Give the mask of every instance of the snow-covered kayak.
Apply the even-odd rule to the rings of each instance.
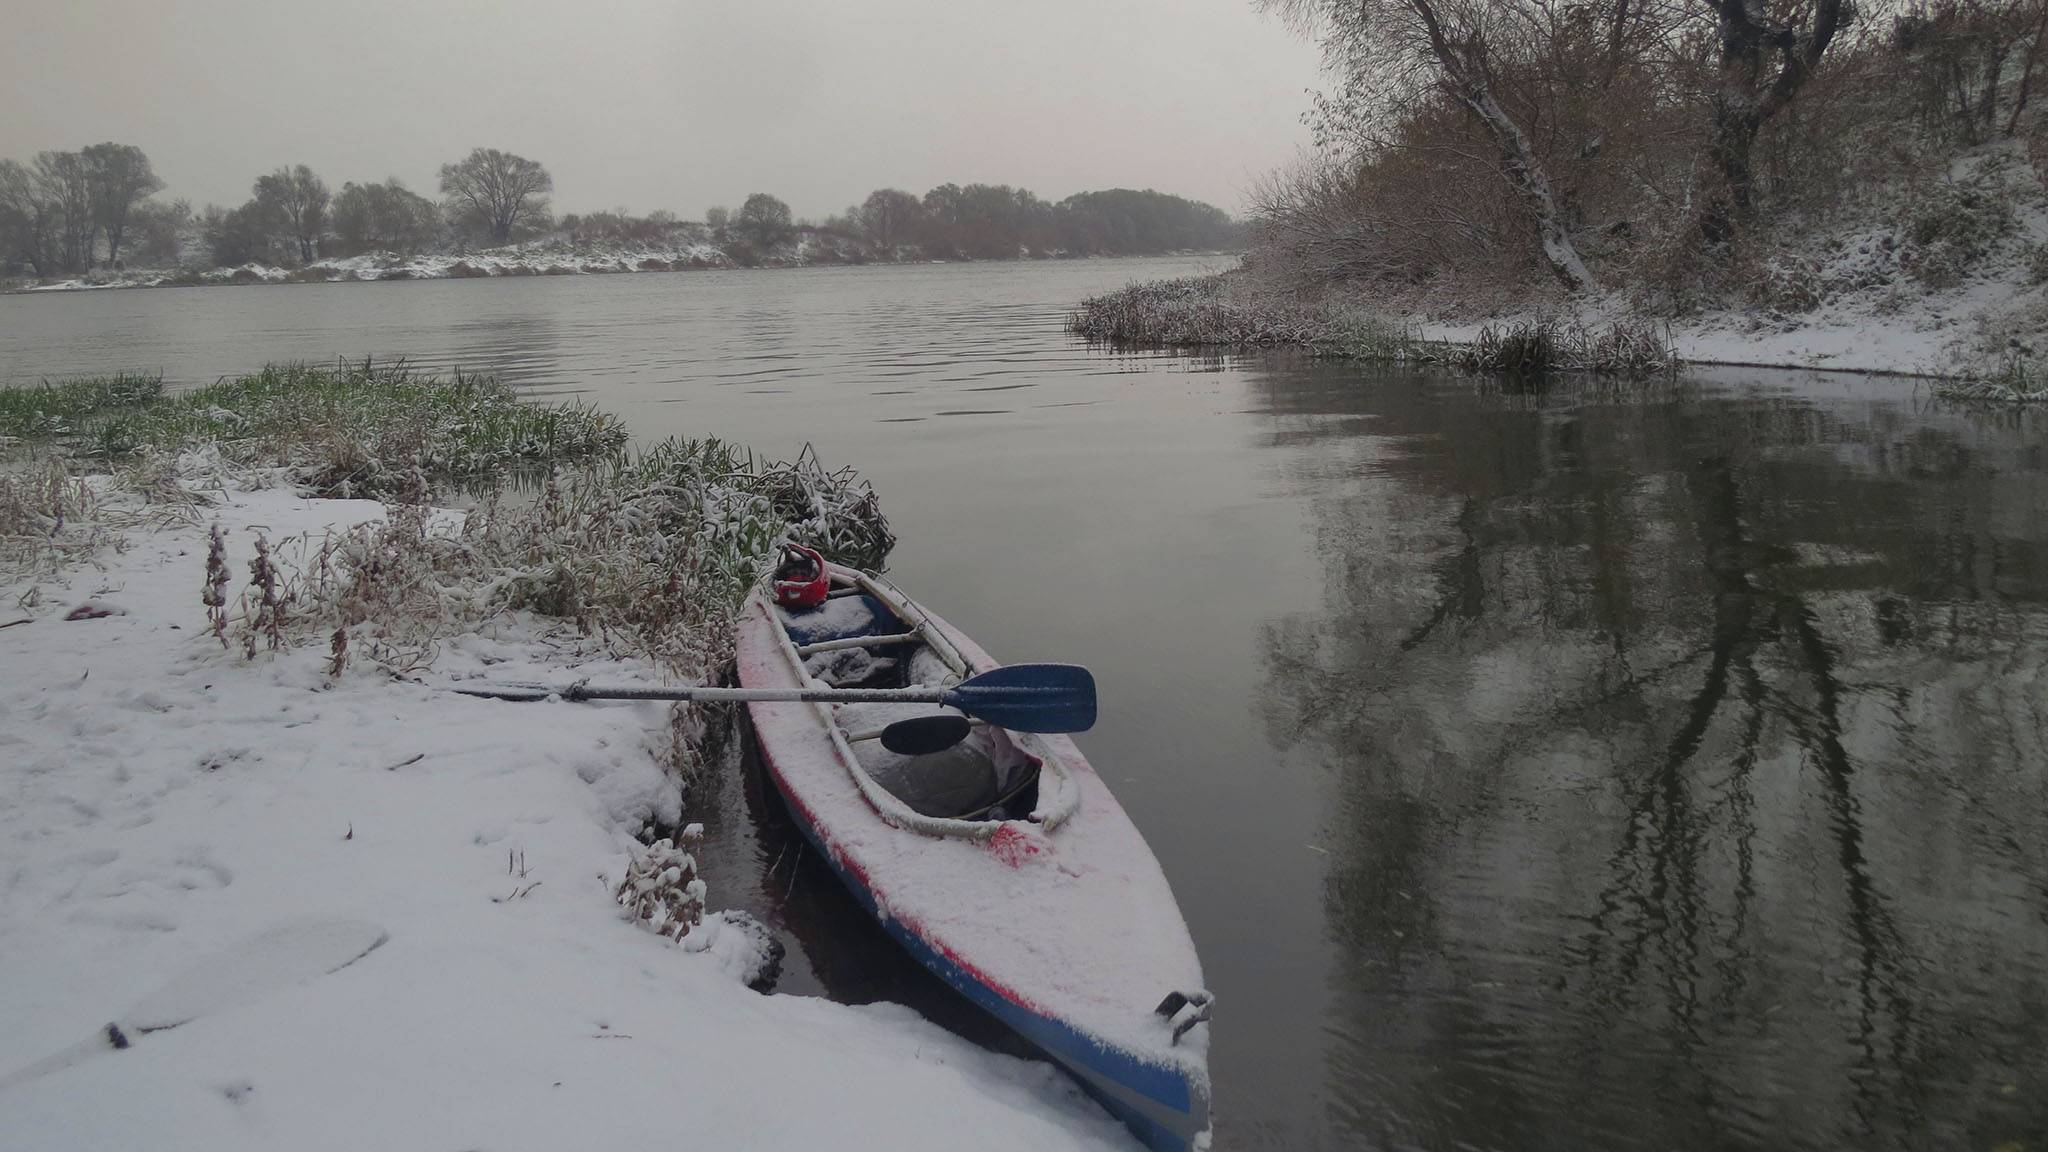
[[[1069,738],[975,726],[965,741],[945,751],[905,756],[889,751],[873,736],[889,723],[938,711],[929,703],[749,703],[764,763],[801,829],[857,899],[920,962],[1059,1063],[1154,1150],[1206,1147],[1209,1124],[1208,995],[1185,922],[1151,849]],[[737,638],[739,681],[748,688],[948,686],[998,666],[981,648],[879,578],[829,565],[830,598],[812,607],[785,607],[766,581],[745,606]]]

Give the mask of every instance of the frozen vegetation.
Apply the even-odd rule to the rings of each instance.
[[[2048,400],[2037,360],[2048,339],[2048,195],[2022,148],[1998,142],[1958,156],[1945,180],[1930,186],[1902,187],[1837,220],[1785,222],[1772,233],[1776,254],[1751,266],[1746,280],[1678,307],[1655,285],[1618,285],[1571,295],[1544,284],[1513,294],[1461,282],[1399,286],[1352,281],[1306,282],[1257,248],[1240,269],[1204,279],[1138,285],[1081,303],[1069,321],[1070,330],[1093,339],[1140,344],[1251,346],[1297,344],[1327,355],[1496,367],[1480,348],[1517,326],[1547,328],[1561,347],[1582,349],[1554,367],[1633,371],[1668,358],[1700,364],[1742,364],[1907,374],[1940,378],[1935,390],[1955,400]]]
[[[523,705],[459,697],[441,686],[467,678],[701,681],[729,659],[731,613],[764,556],[784,536],[871,560],[891,542],[872,495],[850,472],[756,461],[717,441],[671,442],[629,455],[615,423],[592,409],[525,407],[488,379],[439,380],[370,364],[284,368],[170,397],[146,377],[80,382],[0,394],[0,819],[0,980],[16,992],[0,1045],[0,1145],[12,1147],[625,1147],[687,1139],[713,1147],[956,1147],[961,1131],[992,1148],[1128,1147],[1125,1133],[1052,1068],[989,1054],[898,1010],[754,993],[775,959],[769,935],[696,879],[690,786],[730,753],[717,720],[663,704]]]
[[[1565,20],[1539,0],[1278,0],[1272,5],[1322,48],[1328,84],[1310,117],[1318,149],[1254,189],[1246,267],[1223,282],[1138,288],[1084,305],[1073,326],[1088,336],[1161,342],[1305,344],[1325,353],[1476,360],[1480,366],[1634,367],[1646,358],[1941,376],[1935,390],[1958,400],[2048,399],[2037,365],[2048,330],[2048,124],[2035,97],[2048,13],[2039,1],[1865,5],[1829,0],[1768,10],[1754,5],[1587,5]]]

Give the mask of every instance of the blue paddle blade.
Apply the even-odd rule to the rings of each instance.
[[[978,717],[995,726],[1015,731],[1047,733],[1081,732],[1092,728],[1096,717],[1096,695],[1093,677],[1085,667],[1059,664],[1021,664],[1004,666],[968,679],[947,692],[942,702],[970,716]]]

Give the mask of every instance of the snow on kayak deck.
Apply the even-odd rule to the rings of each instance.
[[[1067,1021],[1141,1059],[1206,1084],[1207,1028],[1199,1028],[1173,1045],[1168,1023],[1152,1011],[1169,992],[1203,989],[1201,969],[1184,920],[1155,857],[1110,792],[1066,736],[1041,737],[1070,767],[1081,798],[1075,815],[1049,834],[1019,821],[1007,825],[1023,834],[984,842],[915,834],[888,825],[861,795],[820,721],[819,704],[750,705],[765,754],[809,810],[834,853],[862,871],[881,908],[1039,1013]],[[738,656],[742,683],[750,686],[794,686],[795,671],[776,643],[781,624],[757,593],[743,615]],[[997,662],[943,621],[930,617],[972,667],[991,668]]]
[[[666,734],[661,704],[517,704],[461,698],[358,669],[329,686],[314,647],[244,661],[209,637],[199,597],[206,552],[203,525],[133,533],[127,548],[51,587],[30,623],[0,629],[0,1044],[0,1079],[81,1043],[79,1058],[0,1088],[0,1148],[637,1148],[687,1142],[709,1148],[958,1148],[966,1131],[977,1148],[1131,1148],[1129,1134],[1051,1066],[989,1054],[897,1008],[753,994],[727,971],[718,945],[696,955],[623,921],[609,898],[642,820],[678,816],[678,796],[649,748]],[[434,673],[520,679],[651,673],[577,652],[579,640],[507,620],[497,635],[463,638],[443,653]],[[380,506],[265,491],[227,493],[219,508],[239,592],[257,524],[275,541],[381,517]],[[153,1019],[196,1008],[189,1022],[137,1036],[125,1052],[92,1045],[96,1030],[139,1011]],[[91,596],[126,613],[66,621],[66,610]],[[240,949],[235,987],[205,974]]]

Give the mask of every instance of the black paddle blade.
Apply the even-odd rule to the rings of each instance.
[[[880,741],[885,748],[898,755],[913,756],[935,753],[955,746],[967,737],[972,727],[970,720],[962,715],[938,714],[899,721],[886,726],[881,732]]]
[[[1020,664],[1003,666],[966,680],[947,693],[941,703],[1000,728],[1024,732],[1059,733],[1087,731],[1096,719],[1096,695],[1092,674],[1084,667],[1060,664]]]

